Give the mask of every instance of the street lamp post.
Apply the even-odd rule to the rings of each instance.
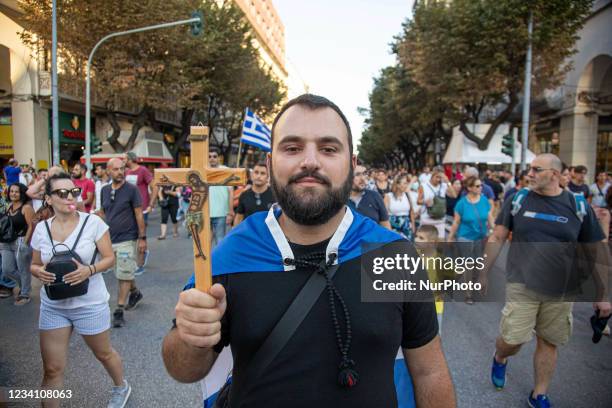
[[[532,67],[532,43],[533,21],[533,13],[530,11],[528,23],[528,45],[526,57],[525,75],[524,84],[524,94],[522,118],[521,157],[520,170],[522,171],[526,169],[526,161],[528,142],[529,126],[530,104],[531,83]]]
[[[91,169],[91,131],[90,126],[91,117],[90,88],[90,77],[91,65],[94,54],[100,45],[108,39],[120,36],[141,32],[187,24],[199,24],[200,29],[203,22],[201,13],[194,13],[194,17],[188,19],[144,27],[113,33],[106,36],[99,40],[92,50],[89,56],[86,67],[86,92],[85,143],[85,151],[86,165],[88,169]],[[200,33],[198,32],[194,32],[194,36]]]

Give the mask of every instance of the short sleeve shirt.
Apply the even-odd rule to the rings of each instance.
[[[467,239],[473,241],[480,240],[486,237],[487,233],[487,223],[488,217],[491,207],[490,203],[486,197],[481,194],[477,203],[473,203],[469,202],[467,196],[462,197],[457,203],[454,210],[461,218],[461,222],[457,233],[457,237]]]
[[[15,183],[19,182],[19,176],[21,172],[21,168],[19,167],[10,166],[6,166],[4,170],[6,174],[7,179],[6,181],[8,186]]]
[[[354,210],[378,223],[390,220],[383,200],[378,192],[370,190],[364,190],[360,199],[357,203],[349,198],[348,205]]]
[[[569,269],[573,267],[577,254],[563,251],[568,250],[568,246],[562,244],[577,243],[591,243],[600,241],[604,239],[604,234],[590,205],[581,223],[576,212],[575,198],[570,192],[563,190],[560,195],[552,197],[541,195],[531,191],[524,199],[520,210],[514,217],[511,213],[513,196],[506,200],[496,220],[496,225],[502,225],[512,231],[512,243],[508,257],[508,281],[513,282],[525,283],[529,280],[545,274],[555,274],[564,271],[570,273]],[[514,245],[517,243],[529,243],[529,245]]]
[[[81,196],[83,200],[87,200],[87,194],[90,193],[95,196],[95,186],[92,180],[84,177],[80,179],[73,179],[73,183],[82,190]],[[91,211],[92,205],[90,204],[85,206],[85,212],[89,213]]]
[[[313,406],[326,407],[355,406],[386,407],[397,406],[394,378],[394,364],[399,348],[417,348],[429,343],[439,333],[434,304],[430,302],[401,303],[361,301],[361,257],[342,263],[333,279],[334,284],[342,296],[351,316],[352,340],[349,356],[355,361],[360,378],[359,386],[347,390],[338,386],[337,377],[340,358],[327,293],[323,292],[289,341],[262,376],[255,380],[241,407],[275,406],[304,408]],[[244,372],[246,366],[307,280],[312,270],[300,267],[291,272],[238,273],[216,277],[215,281],[223,284],[226,289],[228,306],[222,321],[222,338],[215,348],[218,353],[230,343],[234,360],[234,378]],[[289,243],[296,258],[315,252],[325,252],[327,241],[306,246]],[[301,396],[297,401],[295,395]]]
[[[72,232],[63,243],[69,248],[73,246],[79,231],[83,225],[87,217],[89,217],[76,247],[75,251],[84,263],[90,264],[96,248],[96,244],[108,230],[108,226],[101,218],[94,214],[87,214],[79,211],[79,222]],[[90,278],[88,292],[84,295],[72,298],[57,300],[50,300],[47,296],[43,286],[40,291],[41,304],[64,309],[72,309],[85,306],[109,302],[109,294],[106,288],[104,280],[101,274],[95,274]],[[43,222],[38,223],[32,236],[31,245],[34,250],[40,251],[42,263],[47,264],[53,256],[52,247],[55,245],[61,244],[61,242],[54,240],[52,244],[45,226]],[[51,226],[55,218],[55,216],[46,221]],[[63,245],[55,250],[67,250]]]
[[[590,191],[589,187],[585,184],[578,185],[570,181],[568,185],[569,190],[573,192],[574,193],[579,193],[583,195],[587,200],[590,196]]]
[[[134,209],[142,206],[140,193],[136,187],[126,182],[125,181],[121,187],[113,191],[112,184],[107,185],[103,187],[101,192],[102,200],[102,207],[105,217],[110,229],[111,242],[114,244],[137,239],[139,232]]]
[[[149,185],[153,179],[151,172],[144,166],[140,165],[137,169],[133,170],[129,169],[126,169],[126,176],[125,178],[127,182],[137,187],[140,193],[143,210],[147,208],[150,202]]]
[[[243,214],[245,219],[252,214],[256,212],[269,210],[274,202],[274,198],[270,186],[262,193],[256,193],[251,189],[245,191],[240,195],[236,213]]]

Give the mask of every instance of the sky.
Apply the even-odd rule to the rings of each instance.
[[[413,0],[311,0],[307,1],[289,0],[272,0],[285,28],[285,56],[288,63],[292,64],[309,87],[310,92],[327,97],[339,106],[349,121],[356,145],[360,137],[364,119],[357,111],[358,107],[368,108],[369,104],[368,97],[373,85],[373,79],[382,68],[394,64],[396,58],[391,54],[389,44],[393,41],[393,37],[401,32],[401,25],[411,13]]]

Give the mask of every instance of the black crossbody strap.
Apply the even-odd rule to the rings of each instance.
[[[251,384],[260,377],[282,350],[301,324],[319,298],[326,286],[326,280],[322,274],[315,270],[263,343],[247,366],[245,374],[241,377],[242,381],[232,381],[232,387],[235,391],[232,397],[230,392],[230,400],[238,401],[238,405],[234,405],[233,401],[230,401],[232,407],[238,407],[242,399],[248,392]],[[336,264],[326,270],[331,281],[340,265]]]
[[[89,219],[90,215],[87,215],[81,227],[75,240],[71,249],[71,251],[73,251],[74,252],[82,234],[85,227]]]

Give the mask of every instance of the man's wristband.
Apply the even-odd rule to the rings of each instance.
[[[139,240],[143,240],[146,241],[146,236],[142,236],[138,237]]]

